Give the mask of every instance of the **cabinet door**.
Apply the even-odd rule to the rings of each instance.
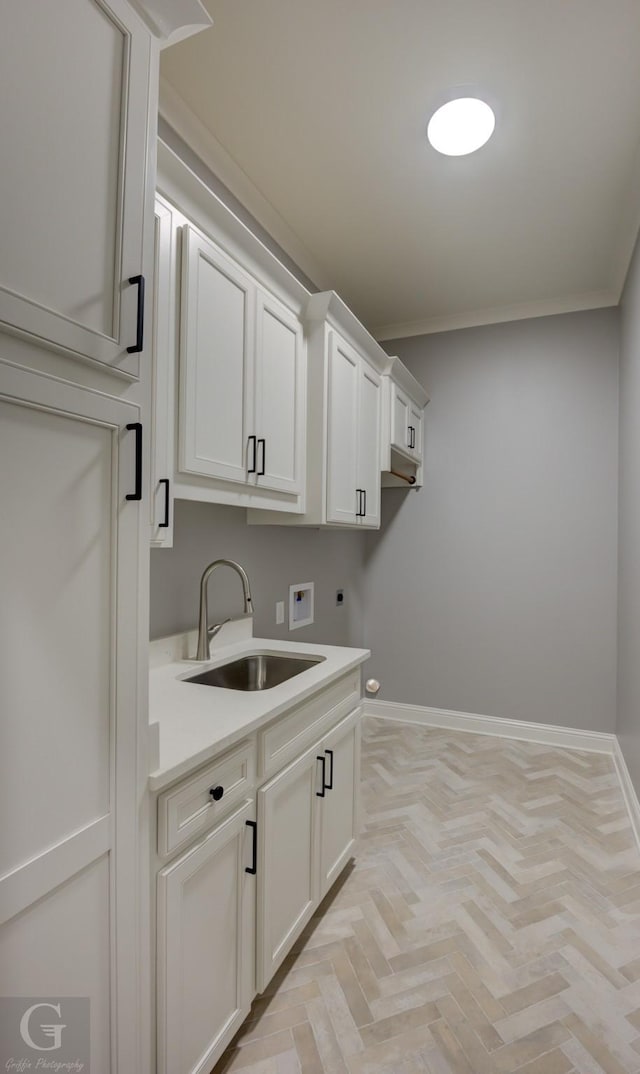
[[[157,197],[155,208],[154,278],[151,358],[152,368],[151,488],[150,505],[151,544],[155,547],[173,547],[173,492],[175,401],[175,321],[176,293],[173,214],[170,205]]]
[[[318,844],[316,796],[321,790],[319,752],[314,747],[258,791],[259,858],[258,873],[257,958],[257,990],[263,991],[311,916],[318,901]]]
[[[3,6],[4,33],[0,37],[0,136],[3,169],[2,254],[0,269],[0,320],[22,332],[137,377],[140,357],[126,348],[136,345],[138,286],[127,281],[142,272],[142,249],[147,143],[147,115],[151,49],[150,33],[124,0],[60,0],[48,5],[37,0],[8,0]]]
[[[409,432],[410,418],[410,406],[409,401],[395,384],[391,381],[391,446],[406,454],[410,454],[410,436]]]
[[[380,462],[381,393],[383,384],[378,374],[363,361],[360,368],[358,439],[358,487],[364,490],[363,513],[359,519],[360,524],[372,528],[378,528],[380,524],[381,473]]]
[[[217,247],[186,224],[182,230],[183,246],[180,365],[179,461],[181,470],[205,477],[212,477],[245,484],[247,480],[248,425],[253,413],[251,370],[253,359],[256,285],[253,280]]]
[[[323,741],[319,752],[325,756],[325,788],[319,811],[320,818],[320,898],[324,897],[352,855],[358,827],[360,753],[360,710],[358,709],[341,722]]]
[[[411,437],[411,454],[414,459],[421,462],[423,455],[423,409],[412,403],[409,409],[409,424],[412,430]]]
[[[358,446],[358,424],[359,418],[358,397],[360,357],[334,332],[331,336],[329,347],[327,435],[327,493],[326,514],[327,522],[355,524],[357,511],[359,506],[357,458]]]
[[[140,504],[125,497],[134,493],[135,453],[137,407],[0,362],[0,493],[4,522],[0,529],[0,674],[3,729],[0,756],[0,814],[12,822],[3,824],[0,853],[0,994],[32,996],[87,996],[91,1002],[91,1070],[135,1070],[137,1066],[137,938],[138,802],[136,792],[138,555],[141,523]]]
[[[253,867],[253,828],[247,823],[255,819],[254,801],[248,801],[242,808],[176,862],[160,872],[158,879],[158,1071],[162,1074],[207,1074],[247,1014],[253,997],[255,879],[246,870]]]
[[[301,491],[303,467],[303,432],[305,379],[302,328],[297,318],[282,305],[263,292],[259,292],[257,306],[257,324],[255,372],[256,401],[255,422],[252,432],[256,435],[255,476],[256,484],[262,487],[295,494]]]

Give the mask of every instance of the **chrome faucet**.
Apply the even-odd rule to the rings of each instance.
[[[230,621],[231,617],[209,628],[208,621],[208,610],[207,587],[210,576],[217,567],[225,565],[236,571],[242,581],[244,602],[244,615],[253,615],[253,608],[248,578],[245,571],[237,562],[226,559],[218,559],[207,566],[202,575],[200,585],[199,626],[196,660],[205,661],[210,659],[210,641],[220,630],[225,623]]]

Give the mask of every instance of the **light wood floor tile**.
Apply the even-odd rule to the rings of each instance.
[[[610,757],[484,736],[368,720],[363,733],[363,827],[354,862],[333,889],[212,1074],[450,1074],[640,1074],[640,860]]]

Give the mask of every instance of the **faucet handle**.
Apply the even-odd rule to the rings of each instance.
[[[230,622],[232,617],[230,616],[225,619],[221,622],[213,625],[207,628],[208,637],[210,641],[215,637],[226,623]]]

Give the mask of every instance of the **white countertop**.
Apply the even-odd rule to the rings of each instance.
[[[240,636],[239,640],[232,640],[233,630],[227,644],[216,646],[208,663],[176,658],[179,652],[193,652],[193,635],[181,635],[151,643],[151,663],[149,687],[149,721],[159,735],[159,764],[149,776],[150,790],[157,791],[194,769],[291,707],[301,702],[336,679],[364,663],[370,656],[370,650]],[[184,682],[184,678],[256,650],[323,657],[322,661],[294,677],[268,690],[247,692]],[[248,624],[234,625],[236,636],[251,630],[251,620]]]

